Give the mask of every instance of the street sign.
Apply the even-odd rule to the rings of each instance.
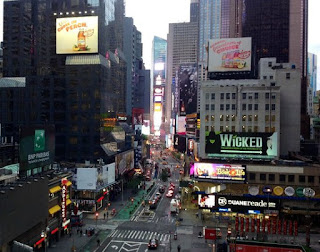
[[[205,239],[208,240],[216,240],[216,229],[212,229],[206,228],[205,231]]]
[[[307,197],[314,197],[315,195],[315,191],[311,188],[304,188],[303,190],[303,194]]]

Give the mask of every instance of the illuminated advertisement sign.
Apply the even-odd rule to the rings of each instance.
[[[162,96],[155,96],[154,99],[155,102],[162,102]]]
[[[157,95],[163,95],[163,91],[161,87],[157,87],[155,88],[154,89],[154,94]]]
[[[275,210],[279,208],[277,201],[270,199],[251,197],[235,196],[223,196],[217,195],[216,198],[216,206],[218,207],[231,208],[232,211],[242,211],[247,213],[248,209],[253,210],[257,210],[266,209]]]
[[[209,157],[244,157],[255,158],[272,159],[278,156],[278,143],[277,132],[271,133],[259,133],[247,132],[235,133],[215,132],[211,131],[206,133],[205,150]]]
[[[237,181],[241,182],[245,182],[246,178],[246,169],[245,165],[224,164],[204,163],[198,163],[196,162],[190,169],[190,176],[193,176],[192,175],[196,178],[210,179],[215,180],[219,180],[235,182]]]
[[[62,197],[61,202],[61,213],[62,221],[65,222],[67,217],[67,204],[66,206],[67,198],[67,184],[68,180],[65,178],[64,177],[61,181],[62,186],[62,190],[61,197]]]
[[[162,105],[159,103],[155,103],[154,106],[154,111],[157,112],[161,112],[162,110]]]
[[[55,154],[55,129],[54,125],[46,125],[48,126],[30,127],[21,127],[21,135],[19,152],[20,160],[20,166],[19,170],[22,171],[30,170],[34,168],[41,167],[53,163],[54,158]]]
[[[56,54],[68,54],[91,53],[98,53],[98,16],[87,16],[85,17],[56,18]]]
[[[143,119],[144,109],[140,108],[132,108],[132,123],[133,127],[135,125],[142,125],[143,123]]]
[[[208,209],[215,207],[216,203],[215,195],[211,195],[199,194],[198,197],[198,202],[199,208],[203,208]]]
[[[251,71],[251,56],[252,52],[251,45],[251,38],[239,38],[217,39],[209,40],[208,51],[209,49],[208,62],[208,72],[217,72],[240,71]]]

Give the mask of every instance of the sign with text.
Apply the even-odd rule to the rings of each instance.
[[[55,154],[55,129],[54,125],[49,125],[45,126],[25,127],[21,128],[21,134],[19,154],[20,156],[20,171],[30,170],[34,168],[41,167],[53,163],[54,158]]]
[[[235,158],[244,157],[253,158],[272,159],[278,156],[278,143],[277,132],[269,133],[243,132],[235,132],[231,133],[223,132],[217,132],[211,131],[206,133],[205,150],[209,157],[230,157]]]
[[[91,53],[98,53],[98,16],[86,16],[84,17],[56,18],[56,54],[68,54]]]
[[[216,240],[216,229],[212,229],[206,228],[205,231],[205,239],[208,240]]]
[[[251,56],[252,52],[251,45],[251,40],[250,36],[245,38],[239,38],[217,39],[209,40],[208,51],[208,72],[223,72],[246,71],[251,71]]]
[[[236,181],[245,182],[246,178],[246,166],[244,165],[225,164],[205,163],[194,163],[190,170],[190,176],[194,176],[195,178],[199,178],[217,180],[230,181],[234,182]]]

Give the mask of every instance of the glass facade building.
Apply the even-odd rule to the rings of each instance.
[[[0,120],[3,135],[12,136],[19,127],[25,125],[33,125],[54,124],[56,131],[56,161],[63,161],[82,162],[87,159],[95,162],[99,158],[104,158],[105,154],[100,146],[102,140],[107,133],[102,128],[103,118],[111,114],[125,111],[126,60],[122,52],[123,46],[123,31],[124,5],[122,0],[103,1],[93,0],[86,1],[82,0],[75,1],[69,0],[45,0],[41,1],[27,0],[20,1],[4,1],[4,77],[25,77],[25,97],[12,97],[14,101],[8,112],[1,109]],[[97,53],[87,53],[57,54],[56,49],[57,42],[56,31],[56,18],[70,18],[72,17],[97,17],[97,26],[93,33],[99,33]],[[17,110],[15,117],[3,117],[4,113],[12,113]],[[1,92],[7,92],[5,88],[1,88]],[[25,105],[21,112],[21,104]]]

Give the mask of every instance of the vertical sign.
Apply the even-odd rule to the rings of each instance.
[[[63,224],[66,220],[67,214],[67,208],[66,204],[67,198],[67,180],[68,179],[64,178],[61,180],[62,188],[62,200],[61,205],[62,213],[61,212],[62,219]]]

